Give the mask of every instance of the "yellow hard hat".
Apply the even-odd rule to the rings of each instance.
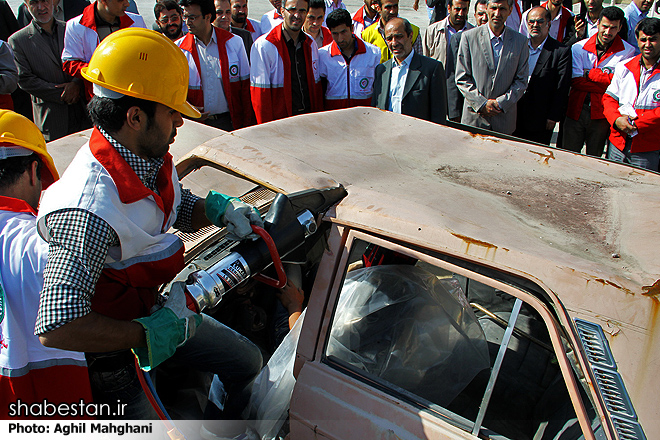
[[[40,157],[44,165],[41,171],[42,188],[46,188],[55,181],[59,179],[59,175],[56,169],[52,158],[47,151],[45,140],[41,132],[34,123],[25,117],[19,114],[9,110],[0,110],[0,149],[15,146],[21,147],[34,152]],[[14,156],[21,156],[20,151],[7,155],[0,151],[0,157],[4,158]]]
[[[142,28],[131,27],[114,32],[104,39],[95,50],[87,67],[82,68],[81,73],[83,77],[93,83],[115,92],[146,100],[158,102],[192,118],[199,118],[201,113],[186,101],[188,88],[189,72],[188,62],[181,50],[170,40],[158,32]]]

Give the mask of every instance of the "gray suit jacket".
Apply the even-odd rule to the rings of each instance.
[[[61,59],[53,53],[46,38],[37,28],[37,22],[33,22],[11,36],[9,42],[13,50],[19,76],[19,87],[31,95],[34,121],[48,142],[85,128],[87,124],[86,114],[82,97],[84,93],[84,86],[81,80],[77,79],[83,89],[81,93],[81,100],[70,107],[61,100],[62,89],[55,86],[74,80],[62,71]],[[63,48],[64,44],[65,22],[57,22],[56,31],[59,47]],[[70,111],[74,117],[70,119]]]
[[[523,35],[505,26],[503,37],[503,45],[498,66],[495,65],[488,26],[484,25],[464,32],[460,41],[456,69],[456,85],[465,98],[461,122],[468,125],[489,129],[510,135],[515,130],[517,117],[516,104],[526,90],[528,79],[528,60],[529,54],[527,40]],[[477,113],[485,104],[488,99],[496,99],[504,112],[489,119]]]
[[[438,123],[446,123],[446,78],[442,64],[435,60],[415,53],[411,60],[404,88],[401,109],[403,114]],[[372,100],[372,106],[385,110],[389,108],[389,100],[390,82],[394,58],[376,66]]]

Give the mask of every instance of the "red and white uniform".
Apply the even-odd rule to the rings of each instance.
[[[522,0],[514,0],[514,4],[513,9],[510,14],[505,23],[505,25],[518,32],[521,25],[523,9]]]
[[[376,67],[380,62],[381,53],[379,48],[354,36],[357,46],[356,51],[348,64],[343,56],[335,41],[320,49],[319,54],[320,76],[327,78],[328,82],[324,103],[325,110],[330,110],[360,106],[370,106]]]
[[[36,227],[36,213],[29,204],[22,200],[8,197],[0,196],[0,250],[2,254],[0,261],[0,419],[9,419],[9,404],[20,400],[28,405],[35,402],[42,403],[44,399],[56,405],[60,403],[77,403],[82,399],[86,402],[92,402],[92,397],[84,354],[45,347],[34,334],[35,324],[43,281],[43,273],[47,260],[48,245],[39,237]],[[26,418],[24,411],[20,418]]]
[[[354,34],[359,36],[365,28],[376,22],[379,18],[379,14],[376,14],[372,20],[364,13],[365,5],[361,6],[352,17],[353,29]]]
[[[67,22],[64,40],[64,46],[62,54],[62,67],[64,72],[71,76],[82,78],[80,71],[83,67],[87,66],[94,51],[100,42],[97,30],[94,13],[96,5],[96,1],[85,8],[82,14],[72,19]],[[126,12],[124,16],[120,17],[120,28],[137,27],[147,28],[144,21],[140,15],[130,13]],[[88,96],[92,96],[90,83],[86,83],[86,89],[89,91]]]
[[[283,22],[283,18],[281,14],[277,10],[273,9],[263,15],[260,24],[260,28],[262,35],[268,34],[270,31]]]
[[[573,20],[574,13],[566,7],[562,6],[559,14],[551,21],[549,35],[560,43],[567,39],[566,33],[568,28],[569,20]],[[526,22],[529,9],[523,13],[518,31],[522,34],[527,37],[529,36],[528,30]],[[539,5],[547,9],[548,3],[547,1]]]
[[[282,32],[282,26],[278,26],[258,39],[254,44],[251,51],[251,59],[250,84],[252,103],[258,125],[259,124],[287,117],[292,115],[291,69],[289,53]],[[311,112],[323,111],[323,100],[318,67],[318,49],[316,43],[311,37],[306,37],[304,45],[304,50],[306,62],[307,81],[310,97]]]
[[[590,38],[579,41],[572,46],[572,84],[568,102],[567,117],[578,121],[587,94],[590,93],[591,111],[591,119],[601,119],[605,117],[603,113],[602,97],[605,91],[610,84],[613,75],[614,69],[619,62],[628,60],[634,56],[635,50],[632,46],[617,36],[598,62],[596,48],[597,34]],[[584,70],[589,70],[588,78],[584,77]]]
[[[148,315],[155,302],[158,286],[173,279],[184,266],[183,256],[184,248],[183,243],[176,235],[165,232],[176,222],[177,208],[181,201],[180,186],[171,155],[167,152],[157,177],[158,194],[144,186],[130,166],[96,128],[92,132],[89,142],[80,149],[62,177],[44,192],[37,222],[40,234],[47,242],[50,238],[44,219],[49,213],[64,209],[83,209],[96,215],[107,222],[117,234],[121,245],[109,248],[105,264],[91,301],[92,310],[115,319],[130,320]]]
[[[222,85],[231,117],[233,128],[237,129],[248,126],[254,123],[250,101],[250,67],[246,52],[241,38],[222,29],[214,27],[219,57],[216,61],[220,64]],[[191,32],[175,42],[182,50],[188,61],[189,67],[189,77],[188,102],[200,108],[204,107],[204,89],[201,78],[200,62],[195,37]]]
[[[616,66],[612,80],[603,97],[604,113],[608,121],[612,125],[609,140],[622,152],[625,146],[626,137],[613,127],[614,121],[622,115],[618,110],[620,106],[629,105],[633,107],[638,117],[634,122],[639,133],[632,137],[631,153],[640,153],[660,150],[660,68],[657,63],[644,82],[640,84],[640,76],[641,67],[640,62],[641,54],[628,61],[620,63]]]
[[[257,21],[249,18],[248,17],[246,21],[245,27],[244,29],[249,31],[251,34],[253,41],[254,41],[263,34],[260,22]]]

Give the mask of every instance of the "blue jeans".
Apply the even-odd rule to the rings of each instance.
[[[262,367],[262,353],[250,340],[207,315],[202,314],[203,321],[197,329],[195,335],[170,358],[166,362],[214,374],[206,414],[210,417],[228,420],[238,420],[249,400],[252,382]],[[124,414],[115,418],[122,419],[158,419],[142,389],[133,363],[129,362],[110,371],[97,371],[93,363],[89,367],[89,371],[95,402],[116,405],[118,400],[127,405]],[[227,396],[225,401],[223,388]]]
[[[633,165],[653,171],[658,171],[660,159],[660,151],[632,153],[628,152],[626,154],[608,141],[608,145],[607,158],[611,160]]]

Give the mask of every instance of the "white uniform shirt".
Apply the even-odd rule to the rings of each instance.
[[[212,31],[210,43],[206,47],[202,41],[195,37],[195,43],[198,51],[200,64],[200,71],[204,100],[204,111],[212,115],[228,112],[229,108],[225,95],[222,80],[219,51],[215,32]]]

